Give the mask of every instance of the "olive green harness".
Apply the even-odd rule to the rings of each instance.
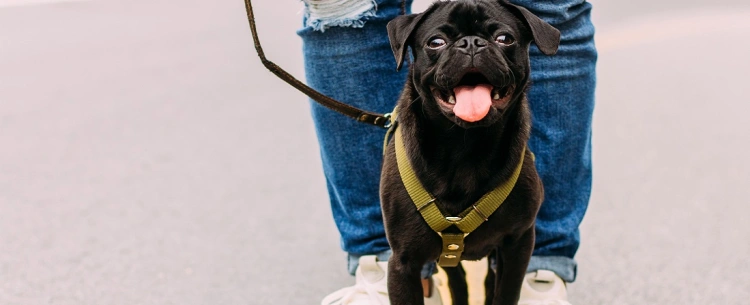
[[[394,126],[395,132],[394,138],[397,163],[399,172],[404,185],[415,206],[429,226],[442,238],[442,250],[438,260],[438,265],[448,267],[457,266],[461,260],[461,256],[464,250],[464,238],[479,227],[503,203],[516,184],[524,161],[525,149],[522,153],[519,163],[508,180],[486,194],[470,207],[462,212],[457,216],[444,216],[436,204],[437,199],[428,193],[416,176],[407,156],[400,129]],[[443,233],[443,231],[453,224],[463,233]],[[394,130],[390,130],[387,134],[391,134]],[[393,121],[395,122],[395,112]]]

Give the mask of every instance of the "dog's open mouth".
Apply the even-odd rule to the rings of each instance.
[[[463,77],[456,87],[449,90],[433,87],[432,90],[435,97],[444,109],[452,111],[459,118],[467,122],[476,122],[484,118],[489,112],[492,106],[502,110],[506,106],[512,94],[513,90],[513,86],[499,87],[492,86],[485,76],[477,72],[470,72]]]

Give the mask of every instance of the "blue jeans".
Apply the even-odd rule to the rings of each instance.
[[[553,271],[569,283],[575,280],[577,263],[573,258],[580,244],[579,227],[588,205],[591,187],[591,126],[594,101],[596,50],[593,41],[594,29],[590,19],[591,5],[583,0],[545,1],[515,0],[514,3],[524,6],[560,30],[562,34],[561,44],[557,55],[545,56],[534,46],[530,49],[532,86],[528,94],[533,116],[533,127],[529,145],[537,157],[537,168],[545,186],[545,200],[536,220],[536,244],[528,271],[543,269]],[[350,12],[340,7],[333,18],[330,10],[314,5],[326,1],[306,0],[308,9],[305,18],[305,27],[297,33],[302,37],[307,82],[312,87],[329,96],[359,108],[382,113],[390,112],[395,105],[406,78],[406,68],[398,73],[386,32],[387,21],[402,13],[410,13],[411,1],[393,0],[377,0],[376,7],[371,0],[350,0],[357,9]],[[360,123],[312,103],[312,114],[320,146],[321,156],[334,219],[341,236],[341,247],[349,254],[349,272],[354,273],[359,256],[376,254],[386,260],[390,253],[384,230],[378,192],[384,130]],[[423,270],[423,277],[429,276],[435,268],[433,263]]]

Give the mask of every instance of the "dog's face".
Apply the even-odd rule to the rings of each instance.
[[[548,55],[554,54],[558,48],[560,32],[525,9],[499,0],[447,1],[436,2],[424,13],[398,17],[388,24],[388,33],[399,69],[402,65],[408,46],[412,49],[414,61],[411,66],[412,80],[421,100],[423,112],[434,119],[441,116],[464,128],[491,125],[499,121],[505,111],[511,108],[525,90],[529,74],[528,49],[531,41],[535,41],[542,52]]]

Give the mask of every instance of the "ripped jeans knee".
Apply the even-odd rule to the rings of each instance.
[[[391,19],[400,14],[406,14],[410,13],[411,0],[302,0],[305,4],[305,26],[313,30],[322,32],[331,27],[348,27],[359,28],[363,27],[366,21],[378,19],[387,20]]]

